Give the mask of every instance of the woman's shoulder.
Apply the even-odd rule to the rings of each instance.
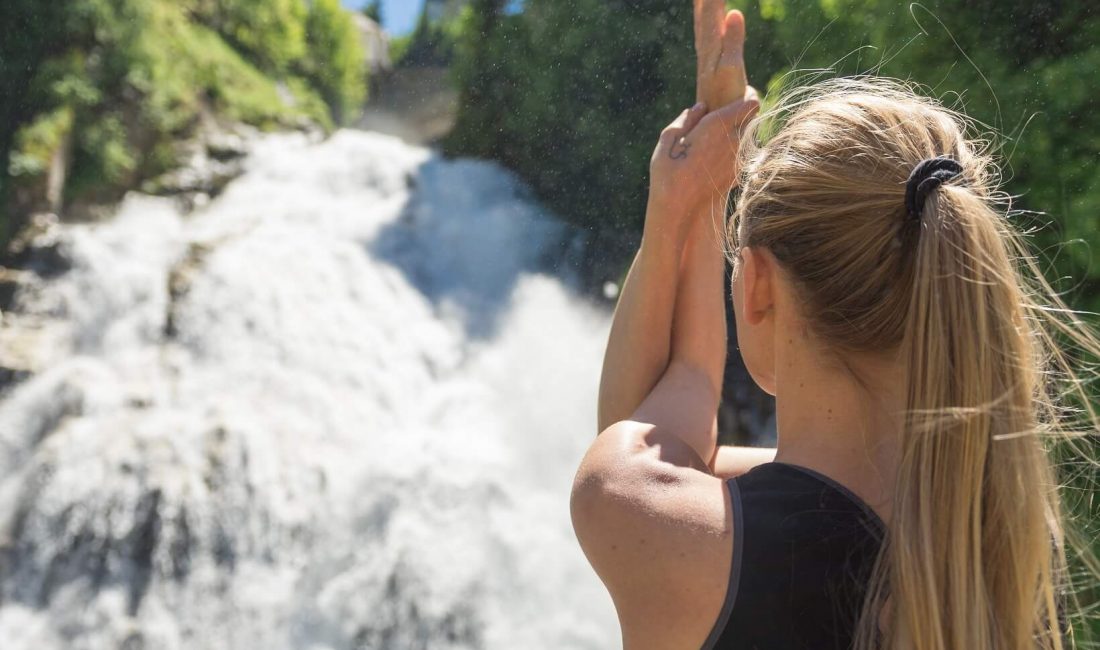
[[[623,421],[604,431],[586,455],[574,483],[571,506],[574,528],[583,551],[612,596],[621,622],[625,647],[696,647],[708,632],[722,605],[733,548],[731,502],[727,483],[707,472],[706,465],[679,439],[651,425]],[[642,438],[651,444],[642,447]]]

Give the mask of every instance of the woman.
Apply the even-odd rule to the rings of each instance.
[[[1039,434],[1070,429],[1067,413],[1051,400],[1054,378],[1074,376],[1048,329],[1094,355],[1100,348],[1093,334],[1054,318],[1069,313],[1045,284],[994,200],[995,170],[988,154],[968,137],[966,120],[900,85],[874,79],[839,79],[793,93],[762,118],[742,65],[743,17],[710,0],[696,0],[701,98],[742,98],[708,114],[704,103],[686,111],[663,132],[651,162],[651,186],[643,239],[615,313],[600,386],[599,433],[579,468],[570,504],[580,544],[615,601],[625,648],[889,648],[926,650],[1063,648],[1072,645],[1060,616],[1066,577],[1062,528],[1054,474]],[[721,212],[729,189],[740,185],[740,196],[726,232],[733,267],[732,290],[739,350],[756,384],[776,397],[778,449],[762,450],[716,447],[716,420],[726,345],[722,291],[723,256],[710,215]],[[758,135],[766,118],[770,137]]]

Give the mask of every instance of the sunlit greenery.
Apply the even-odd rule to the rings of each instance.
[[[365,60],[358,32],[337,0],[312,0],[306,23],[307,52],[302,64],[302,70],[330,107],[336,120],[340,123],[350,116],[362,103],[366,94],[364,64]]]
[[[107,200],[176,164],[174,145],[206,118],[241,122],[267,129],[312,122],[326,128],[350,116],[362,101],[367,84],[359,34],[336,0],[96,0],[11,0],[0,7],[0,17],[11,37],[0,42],[0,184],[0,242],[7,238],[41,194],[44,173],[63,146],[70,152],[64,202]]]

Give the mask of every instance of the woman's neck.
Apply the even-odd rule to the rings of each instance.
[[[904,406],[904,381],[900,363],[878,359],[839,359],[824,353],[812,338],[796,332],[786,332],[785,345],[777,346],[775,379],[778,440],[777,461],[801,465],[819,471],[846,486],[875,510],[885,521],[889,521],[897,461],[896,456]]]

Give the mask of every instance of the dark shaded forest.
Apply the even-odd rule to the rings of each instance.
[[[1054,263],[1053,275],[1079,309],[1100,310],[1100,265],[1093,260],[1100,238],[1100,105],[1090,80],[1100,66],[1100,11],[1095,3],[1051,0],[957,2],[942,0],[910,5],[878,0],[822,0],[797,4],[788,0],[753,0],[738,4],[749,22],[746,56],[750,82],[774,97],[779,88],[827,76],[870,72],[910,80],[951,107],[963,109],[1000,148],[1005,166],[1006,191],[1013,195],[1021,226],[1036,230],[1036,243]],[[647,164],[656,134],[672,117],[695,100],[690,4],[677,0],[526,0],[520,13],[503,0],[473,0],[457,28],[438,32],[439,40],[454,32],[454,71],[462,96],[457,128],[446,144],[451,153],[497,159],[521,174],[557,213],[608,240],[607,250],[631,251],[612,243],[639,234],[644,212]]]

